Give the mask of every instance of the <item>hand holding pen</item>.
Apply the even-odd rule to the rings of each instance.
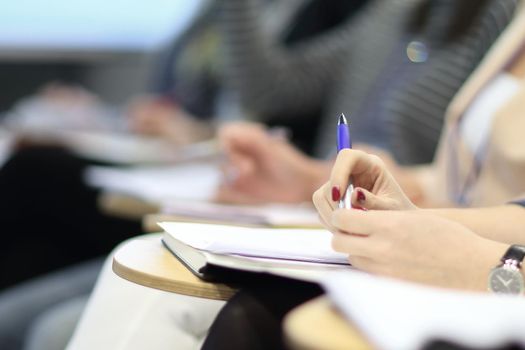
[[[361,151],[351,149],[350,135],[345,117],[341,114],[338,125],[338,154],[332,168],[329,180],[314,193],[313,200],[323,222],[329,229],[335,230],[335,224],[331,221],[336,220],[335,216],[339,208],[350,208],[368,210],[402,210],[417,209],[403,191],[390,172],[385,164],[378,156]]]

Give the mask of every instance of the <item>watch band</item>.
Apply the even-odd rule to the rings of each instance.
[[[519,262],[518,266],[519,264],[520,266],[525,257],[525,246],[523,245],[511,245],[501,259],[502,264],[503,262],[504,264],[506,260],[514,260]]]

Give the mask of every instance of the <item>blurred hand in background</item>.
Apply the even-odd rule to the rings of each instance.
[[[145,95],[134,98],[128,105],[128,113],[130,120],[130,129],[135,132],[146,135],[162,137],[178,145],[184,145],[208,139],[212,137],[214,133],[214,129],[209,123],[198,120],[178,106],[177,104],[167,98],[149,95]]]
[[[219,201],[235,203],[254,203],[273,202],[294,203],[310,201],[313,192],[328,176],[329,164],[308,157],[293,146],[281,135],[259,124],[244,122],[239,122],[226,125],[219,130],[219,140],[227,158],[224,167],[225,180],[218,190],[216,199]]]

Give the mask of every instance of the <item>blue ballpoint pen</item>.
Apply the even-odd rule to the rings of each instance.
[[[337,151],[339,152],[343,149],[348,149],[352,148],[352,145],[348,123],[343,113],[339,117],[337,129]],[[353,190],[353,185],[350,178],[349,183],[347,188],[345,192],[339,202],[339,208],[343,208],[348,209],[352,208],[351,201],[351,197]]]

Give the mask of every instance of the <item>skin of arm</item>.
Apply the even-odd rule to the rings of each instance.
[[[219,130],[219,141],[225,154],[225,161],[223,167],[225,181],[221,185],[216,194],[216,200],[223,202],[236,203],[266,203],[271,202],[296,203],[309,201],[314,191],[328,176],[331,167],[330,163],[310,158],[302,153],[281,137],[277,137],[263,126],[255,123],[240,122],[227,124]]]
[[[486,291],[487,277],[511,243],[519,243],[518,238],[525,221],[522,208],[512,205],[483,209],[420,209],[410,201],[380,158],[358,150],[345,150],[340,152],[331,171],[330,180],[314,193],[313,200],[326,227],[334,234],[332,242],[334,250],[348,254],[350,263],[363,271],[442,287]],[[228,166],[234,166],[237,176],[223,186],[222,199],[247,202],[264,201],[296,202],[303,200],[316,182],[326,177],[330,170],[329,163],[313,160],[299,153],[285,141],[273,139],[261,125],[243,123],[232,125],[221,130],[221,139],[229,159]],[[337,200],[333,198],[333,188],[346,189],[350,173],[357,190],[352,194],[352,203],[366,210],[337,210]]]
[[[132,131],[141,134],[161,137],[171,142],[176,145],[184,145],[208,139],[212,137],[214,133],[213,127],[206,122],[200,121],[192,115],[185,111],[179,106],[171,101],[161,96],[147,96],[145,95],[136,97],[130,102],[127,111],[130,122],[130,127]]]
[[[330,176],[330,180],[314,193],[313,201],[325,226],[334,234],[332,244],[335,250],[349,255],[350,264],[367,272],[445,287],[485,291],[490,270],[497,265],[509,245],[523,243],[523,229],[525,225],[524,209],[514,204],[482,209],[420,209],[409,200],[379,157],[355,150],[345,150],[339,153]],[[337,209],[338,198],[334,198],[334,189],[346,189],[350,176],[353,180],[355,188],[352,198],[352,204],[365,210]]]
[[[487,208],[454,208],[432,209],[420,209],[422,211],[444,218],[458,222],[485,238],[510,244],[525,244],[525,209],[519,205],[508,204],[500,206]]]
[[[383,155],[375,156],[362,151],[354,150],[343,151],[338,157],[336,163],[318,160],[308,157],[297,150],[285,140],[273,137],[261,124],[244,123],[232,123],[221,128],[219,136],[228,161],[225,166],[226,180],[217,192],[217,199],[224,202],[243,203],[283,202],[290,203],[308,201],[312,194],[325,180],[331,176],[331,182],[325,184],[314,199],[320,207],[320,214],[323,219],[324,213],[330,213],[335,209],[337,202],[331,200],[333,183],[339,184],[340,191],[346,187],[347,173],[352,172],[356,189],[352,197],[353,205],[369,209],[388,209],[392,210],[415,209],[458,222],[485,238],[506,243],[525,244],[525,220],[521,219],[524,209],[516,205],[506,205],[490,208],[473,208],[419,209],[405,193],[405,188],[398,184],[398,177],[390,169],[395,168]],[[415,178],[410,167],[403,176]],[[365,197],[364,201],[357,197],[360,191]]]
[[[509,245],[481,237],[466,227],[456,222],[420,210],[404,211],[367,211],[339,209],[334,211],[330,218],[329,227],[333,233],[332,246],[337,251],[348,254],[350,263],[360,270],[375,274],[441,287],[482,291],[487,291],[487,280],[490,270],[497,265]]]
[[[525,213],[523,207],[516,205],[503,205],[495,207],[485,208],[434,208],[439,204],[444,203],[435,203],[428,198],[425,198],[424,182],[421,178],[428,175],[433,170],[430,165],[410,166],[400,166],[395,161],[388,153],[380,149],[374,148],[367,145],[356,145],[360,149],[378,156],[383,161],[384,165],[392,175],[403,191],[411,201],[425,212],[458,222],[462,224],[478,234],[486,238],[510,244],[525,244],[525,220],[520,219]]]
[[[318,160],[307,156],[298,150],[283,138],[275,138],[263,125],[251,122],[236,122],[225,124],[219,129],[218,136],[224,152],[226,161],[224,166],[225,180],[218,190],[216,199],[223,202],[242,203],[285,202],[289,203],[309,201],[316,189],[329,178],[332,170],[333,161]],[[393,159],[384,152],[378,150],[379,156],[373,156],[374,161],[383,161],[378,167],[387,167],[395,181],[388,182],[396,185],[396,191],[401,187],[406,196],[405,201],[407,205],[420,199],[421,190],[418,180],[419,170],[415,171],[411,168],[398,166]],[[373,151],[377,149],[359,144],[358,148]],[[389,206],[397,206],[393,202]],[[367,153],[361,151],[363,155]]]
[[[352,176],[355,188],[352,198],[352,205],[372,210],[417,210],[457,222],[467,227],[483,237],[501,242],[518,244],[525,243],[525,237],[522,233],[525,229],[525,209],[518,205],[504,205],[487,208],[459,208],[421,209],[411,202],[388,168],[387,164],[379,157],[355,150],[343,150],[338,156],[332,170],[329,181],[322,186],[314,195],[314,201],[319,205],[321,217],[327,222],[331,211],[336,209],[338,199],[333,198],[334,188],[345,189],[348,183],[348,178]]]

